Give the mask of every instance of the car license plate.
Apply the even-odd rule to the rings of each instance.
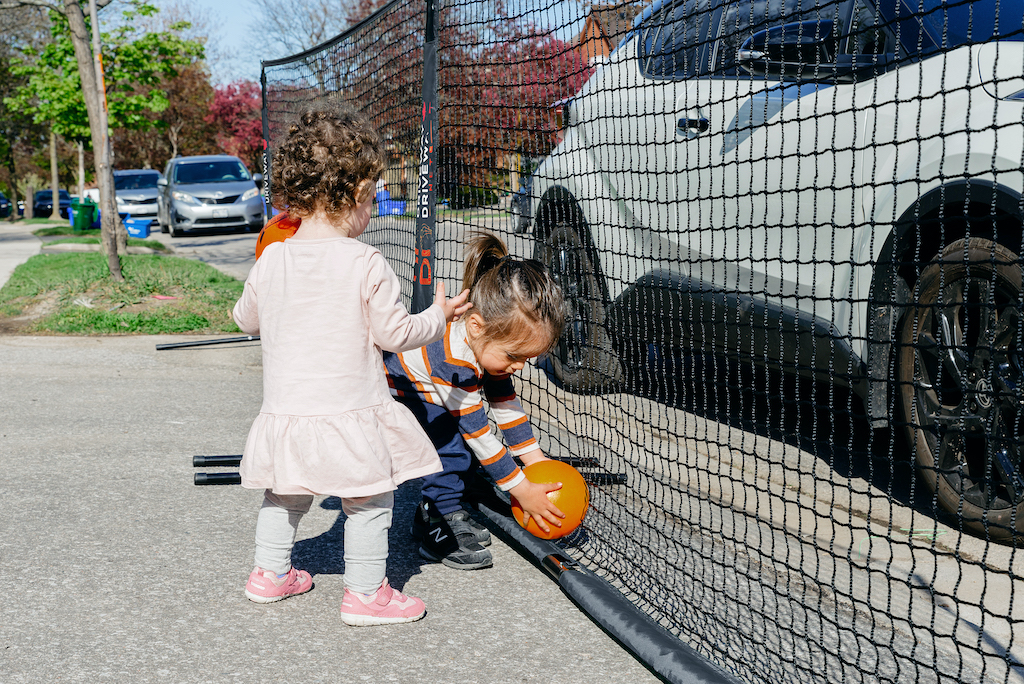
[[[223,218],[227,217],[227,209],[213,209],[213,218]]]

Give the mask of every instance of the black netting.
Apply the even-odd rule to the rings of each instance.
[[[516,255],[540,259],[555,273],[571,306],[564,334],[553,351],[521,372],[517,386],[546,454],[575,462],[591,483],[592,507],[583,527],[560,543],[569,554],[603,577],[652,618],[706,657],[749,682],[1012,682],[1024,680],[1024,559],[1014,545],[1024,539],[1022,221],[1024,214],[1024,5],[1021,1],[693,0],[586,6],[540,2],[453,2],[437,8],[438,113],[434,273],[455,289],[461,280],[461,245],[473,229],[498,232]],[[381,248],[412,293],[423,74],[424,4],[394,1],[326,46],[264,67],[269,142],[304,102],[332,96],[350,100],[371,116],[388,143],[387,187],[366,239]]]

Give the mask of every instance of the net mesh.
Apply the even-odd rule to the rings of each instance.
[[[554,349],[517,375],[517,388],[545,454],[576,462],[591,484],[592,506],[582,528],[559,543],[674,635],[749,682],[1015,682],[1024,679],[1023,561],[1015,546],[1024,535],[1022,456],[1022,205],[1024,142],[1024,11],[1019,0],[899,3],[888,0],[688,0],[584,6],[540,0],[533,2],[448,2],[437,8],[439,136],[434,274],[454,289],[461,280],[462,244],[475,229],[498,233],[516,256],[541,259],[559,280],[570,306],[564,334]],[[270,146],[299,107],[322,98],[345,98],[369,115],[386,140],[389,159],[366,240],[382,250],[412,295],[423,66],[423,4],[394,1],[324,47],[264,66]]]

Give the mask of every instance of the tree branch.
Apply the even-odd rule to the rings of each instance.
[[[43,7],[62,14],[66,13],[64,7],[61,3],[48,0],[0,0],[0,11],[21,8],[19,7],[32,6]],[[110,4],[114,0],[97,0],[97,9],[102,8]]]

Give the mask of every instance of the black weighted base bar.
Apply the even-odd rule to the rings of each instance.
[[[213,456],[193,455],[193,467],[207,467],[212,466],[235,467],[239,465],[242,458],[242,455],[217,455]]]
[[[607,581],[580,565],[552,542],[535,537],[523,529],[510,517],[480,504],[477,509],[497,526],[505,540],[527,558],[551,575],[568,597],[594,622],[632,653],[662,680],[674,684],[743,684],[739,678],[714,664],[641,611]]]
[[[241,483],[240,473],[234,472],[210,473],[200,472],[195,474],[194,479],[194,484],[198,486],[205,485],[237,485]]]
[[[205,340],[190,342],[159,344],[156,345],[156,350],[178,349],[183,348],[223,344],[250,341],[256,341],[260,340],[260,335],[216,339],[214,340]]]

